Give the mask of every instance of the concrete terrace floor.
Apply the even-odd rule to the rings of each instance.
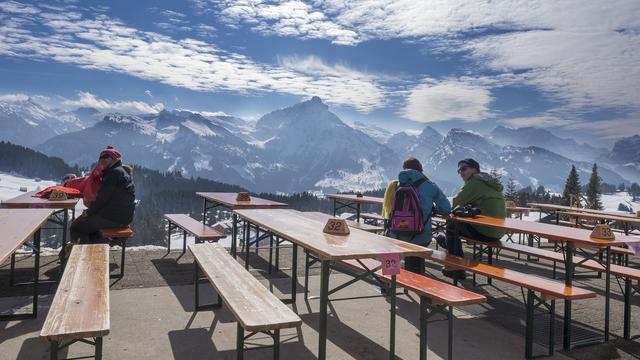
[[[190,255],[158,250],[138,250],[128,249],[124,278],[111,286],[111,331],[104,341],[103,359],[235,359],[236,322],[227,309],[194,313],[193,260]],[[473,286],[470,278],[462,282],[463,287],[487,295],[488,303],[455,309],[454,327],[454,359],[523,359],[525,310],[520,288],[495,281],[490,285]],[[333,295],[329,307],[327,353],[329,359],[388,359],[388,303],[374,286],[360,282]],[[606,344],[579,347],[569,352],[562,351],[562,300],[556,304],[555,340],[557,353],[549,359],[640,359],[640,340],[622,341],[622,314],[623,304],[620,289],[614,281],[612,285],[611,319],[612,341]],[[55,291],[55,285],[42,285],[38,319],[12,322],[0,322],[0,359],[48,359],[48,344],[37,338]],[[298,302],[291,307],[303,320],[302,328],[285,330],[281,334],[281,359],[313,359],[317,357],[318,313],[319,301],[313,298],[305,301],[303,294],[304,257],[301,250],[298,261]],[[600,335],[604,322],[604,281],[579,270],[575,285],[591,288],[599,294],[598,298],[573,302],[574,340]],[[396,351],[397,359],[418,359],[418,298],[412,293],[398,297]],[[290,291],[290,276],[288,270],[271,274],[266,273],[268,252],[262,249],[258,255],[252,252],[250,262],[252,273],[279,297],[287,298]],[[0,265],[0,311],[21,306],[30,307],[30,287],[9,287],[9,263]],[[429,359],[446,358],[447,323],[443,316],[436,315],[428,323]],[[495,265],[551,277],[551,267],[549,262],[525,262],[506,254]],[[547,314],[536,312],[534,355],[546,355],[548,320]],[[77,343],[61,352],[61,358],[92,357],[93,347]],[[640,335],[640,298],[637,294],[632,301],[632,335]],[[43,257],[43,277],[56,277],[59,271],[56,257]],[[18,261],[17,281],[30,280],[32,259],[24,258]],[[270,359],[272,355],[270,348],[245,352],[246,359]],[[311,270],[310,295],[317,295],[319,291],[318,267]],[[290,267],[291,251],[283,248],[279,265],[284,268]],[[343,283],[349,277],[333,272],[330,287]],[[201,285],[202,302],[213,298],[209,285]],[[443,279],[438,265],[426,269],[432,276]],[[246,344],[270,344],[270,338],[263,336]],[[116,269],[120,259],[118,250],[112,252],[112,268]],[[358,299],[344,299],[352,296],[370,296]],[[485,279],[478,277],[479,282],[486,283]]]

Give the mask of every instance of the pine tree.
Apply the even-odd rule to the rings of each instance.
[[[571,206],[573,201],[576,206],[580,208],[580,203],[581,187],[578,174],[576,169],[573,164],[568,177],[565,183],[565,187],[563,193],[562,200],[562,204],[567,206]],[[574,199],[571,199],[573,195]]]
[[[640,196],[640,186],[637,182],[633,182],[635,183],[632,183],[629,190],[630,190],[630,194],[632,195],[632,201],[636,201]]]
[[[588,185],[586,190],[587,202],[586,206],[591,209],[602,210],[603,206],[601,200],[601,196],[600,189],[602,181],[598,174],[597,166],[598,165],[594,163]]]
[[[510,200],[515,202],[518,203],[518,194],[517,192],[515,180],[513,178],[509,178],[509,180],[506,187],[504,195],[506,200]]]

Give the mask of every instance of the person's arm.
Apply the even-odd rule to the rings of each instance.
[[[98,213],[108,202],[111,199],[116,188],[117,181],[115,172],[108,171],[110,172],[105,172],[102,181],[102,183],[94,201],[91,204],[87,210],[87,215],[93,215]]]
[[[435,209],[436,207],[436,212],[440,214],[449,214],[451,211],[451,204],[448,199],[439,188],[436,184],[436,195],[434,199]]]
[[[471,179],[466,182],[458,193],[453,199],[453,207],[460,205],[460,206],[464,206],[473,203],[480,198],[479,197],[478,181]]]

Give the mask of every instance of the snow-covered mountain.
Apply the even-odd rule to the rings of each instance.
[[[385,144],[394,134],[388,130],[374,124],[366,124],[362,122],[356,121],[351,125],[351,127],[364,133],[380,144]]]
[[[198,176],[248,187],[256,191],[289,192],[311,190],[361,190],[383,187],[399,161],[391,150],[379,144],[363,133],[345,125],[318,97],[308,101],[267,114],[256,123],[254,130],[246,121],[228,116],[215,116],[206,118],[199,114],[186,111],[163,111],[155,115],[135,116],[116,114],[109,115],[96,125],[83,130],[57,136],[36,147],[40,151],[63,158],[72,163],[91,165],[102,148],[108,144],[114,145],[122,151],[127,162],[167,171],[179,170],[186,176]]]
[[[606,149],[597,148],[587,144],[579,144],[574,139],[558,137],[548,130],[532,127],[524,127],[515,129],[502,126],[497,126],[489,135],[490,140],[499,145],[504,146],[508,145],[517,146],[537,146],[578,161],[588,161],[592,162],[608,152]]]
[[[406,132],[401,132],[394,135],[387,141],[386,145],[398,154],[402,159],[412,156],[421,159],[425,159],[432,155],[435,150],[439,147],[444,137],[438,131],[427,125],[419,135],[411,135]]]
[[[36,102],[31,99],[27,99],[22,101],[0,102],[0,122],[2,125],[2,132],[0,140],[3,140],[26,146],[32,146],[40,143],[54,136],[71,131],[75,131],[83,128],[82,122],[74,113],[60,111],[58,112],[46,109]]]
[[[579,175],[583,182],[587,181],[591,171],[592,163],[575,161],[539,147],[500,146],[491,142],[479,134],[459,129],[452,129],[446,136],[439,147],[425,162],[425,171],[435,180],[441,182],[441,186],[446,193],[459,187],[461,181],[456,173],[458,160],[466,158],[473,158],[481,164],[481,169],[488,172],[493,170],[502,176],[503,183],[512,177],[520,187],[544,185],[547,189],[558,192],[562,190],[566,178],[572,165],[576,165]],[[621,176],[605,167],[600,167],[599,174],[606,183],[618,184],[624,180]]]

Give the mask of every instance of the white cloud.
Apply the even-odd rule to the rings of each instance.
[[[99,15],[90,19],[69,13],[43,12],[28,21],[15,21],[20,18],[20,13],[11,13],[11,18],[0,18],[0,55],[19,57],[34,60],[42,59],[75,64],[83,68],[124,73],[144,79],[157,81],[174,86],[200,91],[230,91],[238,93],[247,93],[251,91],[275,92],[307,97],[318,95],[329,103],[351,106],[361,111],[368,112],[383,105],[383,89],[375,77],[361,73],[345,80],[339,75],[348,73],[343,66],[322,66],[307,72],[296,68],[294,61],[287,62],[288,68],[258,63],[242,54],[224,50],[213,44],[188,38],[179,40],[152,32],[139,31],[105,15]],[[31,26],[31,20],[43,25],[45,32]]]
[[[116,102],[97,98],[94,94],[87,92],[78,92],[78,98],[74,100],[68,99],[63,100],[62,103],[67,106],[78,107],[89,107],[105,111],[113,111],[129,113],[156,113],[162,110],[165,106],[161,103],[151,105],[147,103],[139,101],[126,101]]]
[[[153,95],[151,91],[150,90],[146,90],[144,91],[145,95],[146,95],[151,98],[153,98]]]
[[[403,116],[411,120],[425,123],[445,120],[456,119],[467,121],[479,121],[489,117],[489,107],[492,97],[489,90],[482,86],[456,80],[435,81],[427,80],[410,91],[405,107],[402,112]]]
[[[20,102],[26,101],[30,98],[28,95],[22,94],[3,94],[5,95],[0,95],[0,102],[9,102],[7,103]]]

